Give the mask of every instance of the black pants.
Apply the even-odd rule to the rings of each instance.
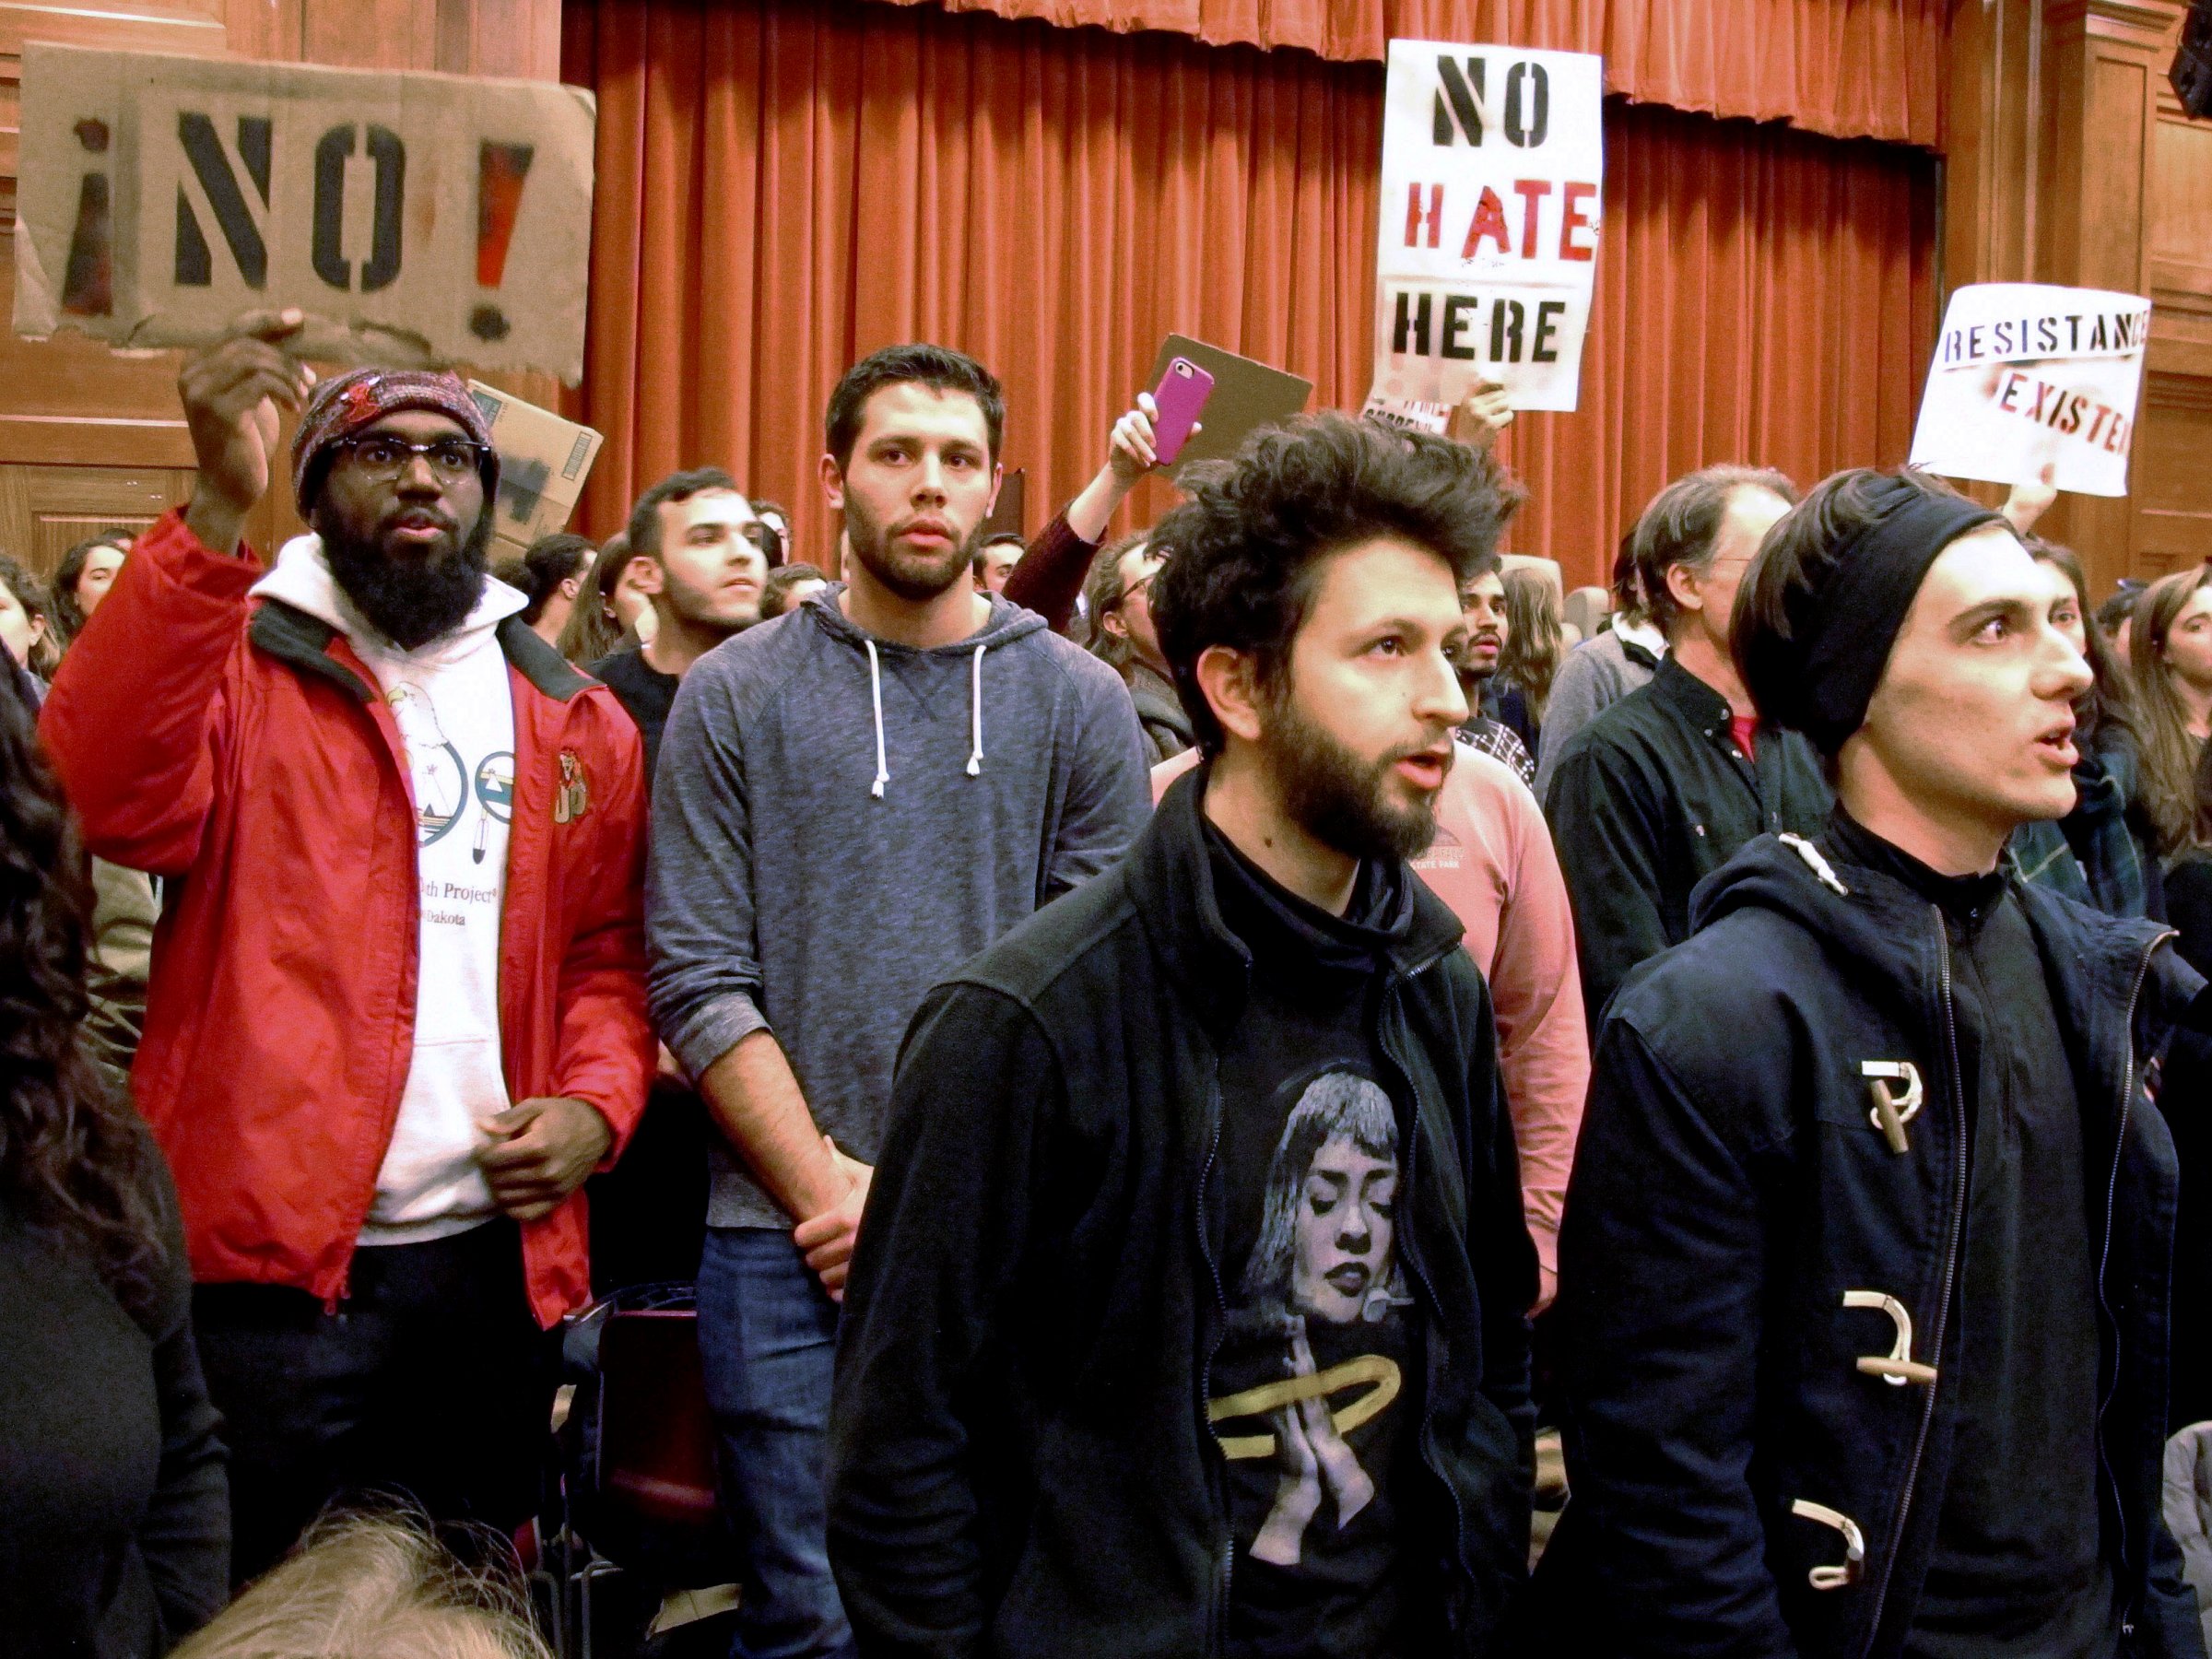
[[[435,1242],[359,1249],[354,1257],[348,1295],[333,1313],[303,1290],[246,1284],[200,1285],[194,1293],[194,1327],[212,1399],[224,1417],[230,1458],[234,1583],[241,1583],[275,1564],[329,1500],[384,1493],[411,1496],[439,1520],[476,1520],[510,1532],[535,1511],[556,1375],[554,1339],[540,1331],[525,1300],[518,1229],[504,1218]]]

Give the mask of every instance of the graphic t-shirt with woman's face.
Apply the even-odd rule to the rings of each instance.
[[[1234,1655],[1372,1655],[1418,1651],[1417,1632],[1433,1625],[1435,1596],[1418,1570],[1406,1512],[1418,1474],[1419,1317],[1397,1246],[1401,1118],[1371,1038],[1376,951],[1390,936],[1378,922],[1404,906],[1363,889],[1344,922],[1300,903],[1217,841],[1213,860],[1221,912],[1255,958],[1252,995],[1221,1055],[1222,1133],[1216,1165],[1224,1225],[1221,1271],[1231,1318],[1208,1372],[1209,1418],[1225,1460],[1237,1554],[1231,1576],[1229,1650]]]

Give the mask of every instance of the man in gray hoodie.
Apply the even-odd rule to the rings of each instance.
[[[920,344],[881,350],[848,371],[830,398],[820,477],[850,535],[849,581],[707,653],[683,680],[665,730],[654,789],[648,921],[653,1009],[664,1040],[699,1084],[721,1131],[699,1288],[701,1351],[723,1444],[723,1503],[740,1541],[742,1596],[733,1655],[847,1654],[854,1644],[827,1563],[823,1479],[837,1310],[883,1131],[900,1036],[928,988],[1042,904],[1114,864],[1149,815],[1149,794],[1135,710],[1118,677],[1029,613],[963,580],[997,490],[1004,405],[996,379],[964,354]]]

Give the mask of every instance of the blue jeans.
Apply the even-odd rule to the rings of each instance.
[[[699,1335],[709,1406],[716,1420],[722,1509],[737,1540],[741,1595],[730,1659],[850,1658],[857,1650],[829,1564],[826,1541],[826,1441],[839,1312],[784,1230],[762,1228],[709,1228],[698,1277]]]

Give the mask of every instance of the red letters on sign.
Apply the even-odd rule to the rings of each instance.
[[[1424,207],[1421,199],[1421,184],[1414,183],[1408,185],[1408,200],[1405,244],[1409,247],[1418,246],[1420,232],[1425,221],[1427,232],[1427,246],[1432,249],[1439,248],[1442,213],[1443,187],[1441,183],[1430,185],[1428,205]]]
[[[1500,200],[1493,190],[1486,186],[1482,192],[1472,219],[1462,257],[1469,260],[1477,255],[1478,243],[1485,240],[1494,240],[1500,253],[1511,256],[1512,248]]]
[[[1535,257],[1538,228],[1538,205],[1541,198],[1550,194],[1551,181],[1524,179],[1514,182],[1513,188],[1524,202],[1524,216],[1523,257],[1532,259]]]
[[[1577,229],[1594,230],[1594,226],[1580,210],[1578,204],[1597,194],[1596,184],[1582,182],[1568,182],[1562,187],[1562,215],[1559,253],[1560,259],[1587,261],[1594,258],[1594,243],[1583,244],[1574,241]]]

